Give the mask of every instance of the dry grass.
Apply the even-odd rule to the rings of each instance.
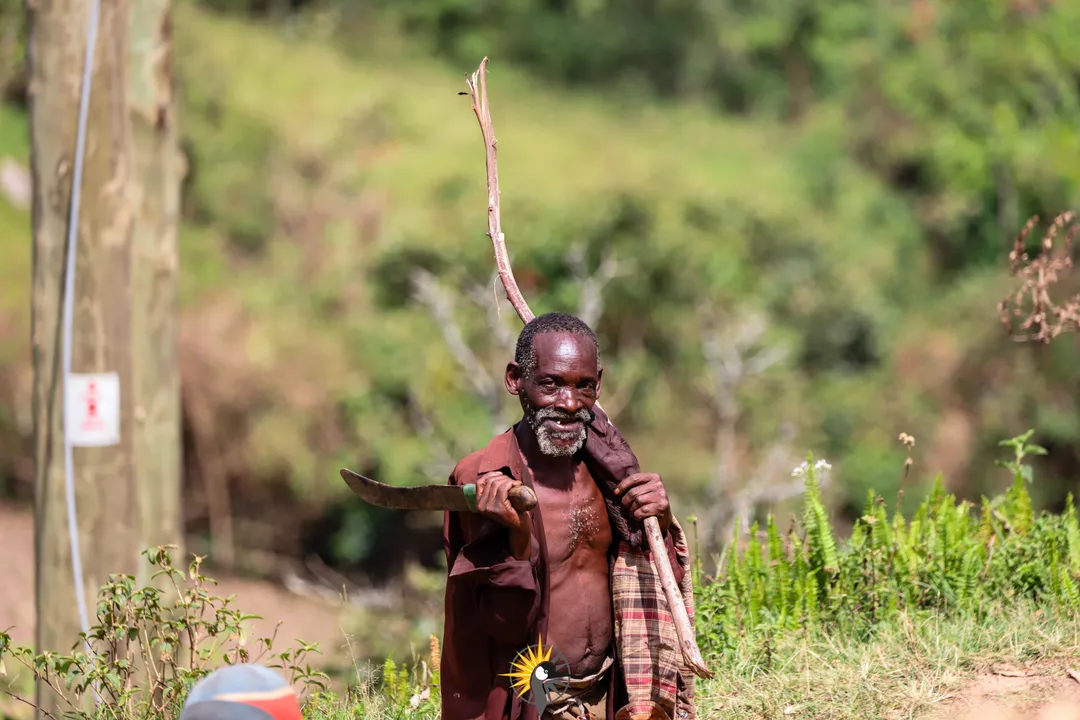
[[[1006,708],[1017,698],[1008,697],[1015,687],[987,684],[986,678],[1001,677],[1002,667],[1024,667],[1022,691],[1035,691],[1037,702],[1049,701],[1060,690],[1080,690],[1080,686],[1064,672],[1080,664],[1080,627],[1075,622],[1050,618],[1026,608],[996,614],[993,620],[980,624],[964,619],[943,620],[936,616],[906,617],[865,642],[841,635],[806,638],[778,638],[771,647],[746,647],[719,673],[716,681],[701,685],[700,708],[703,718],[876,718],[957,717],[980,701],[990,699]]]
[[[1070,720],[1080,717],[1080,683],[1069,672],[1080,668],[1080,626],[1075,621],[1049,616],[1028,606],[995,613],[991,621],[978,623],[962,618],[943,620],[939,616],[909,617],[882,630],[875,638],[860,640],[844,634],[778,638],[770,646],[748,642],[731,657],[709,662],[718,675],[713,681],[698,681],[698,709],[701,720],[765,718],[845,719],[1000,720]],[[340,699],[322,699],[308,706],[307,717],[334,720],[347,717],[380,718],[414,717],[435,720],[437,715],[397,708],[373,685],[364,684],[347,703]]]

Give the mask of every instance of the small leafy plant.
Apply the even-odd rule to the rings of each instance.
[[[411,666],[397,663],[390,657],[386,658],[377,672],[365,677],[357,676],[357,683],[342,696],[329,692],[315,693],[305,706],[305,717],[322,720],[349,720],[376,717],[387,720],[416,720],[439,717],[441,713],[441,699],[439,682],[440,652],[438,637],[430,635],[430,655],[426,658],[414,658]]]
[[[175,567],[170,552],[176,546],[159,546],[142,552],[155,569],[148,587],[137,587],[133,576],[115,573],[99,591],[95,621],[87,633],[80,633],[71,655],[48,651],[36,655],[31,649],[13,645],[9,634],[0,631],[0,673],[10,673],[13,660],[31,673],[33,680],[44,682],[68,709],[64,717],[128,720],[177,716],[192,685],[221,664],[260,662],[281,670],[289,683],[301,683],[303,694],[314,688],[325,690],[330,678],[303,662],[308,654],[320,652],[318,647],[299,641],[299,649],[273,652],[276,635],[255,639],[256,656],[249,650],[245,621],[262,618],[232,608],[232,599],[210,595],[207,588],[217,582],[201,574],[202,557],[195,555],[185,572]]]
[[[425,718],[438,713],[440,708],[439,679],[440,652],[438,638],[432,634],[430,638],[430,654],[427,660],[415,659],[411,670],[407,665],[397,666],[392,658],[388,658],[384,661],[382,676],[382,692],[389,705],[389,711],[392,717],[406,717],[414,714]]]

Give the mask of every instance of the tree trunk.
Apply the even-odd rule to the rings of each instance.
[[[179,278],[178,233],[183,156],[180,151],[173,88],[170,0],[128,0],[128,30],[133,41],[128,50],[127,88],[136,181],[130,185],[137,198],[132,233],[134,272],[132,279],[133,342],[132,353],[135,402],[134,453],[142,526],[150,530],[148,545],[175,544],[181,547],[183,535],[181,505],[182,450],[180,388],[177,354],[178,282]],[[145,583],[147,578],[140,574],[139,581]]]
[[[77,243],[71,364],[72,373],[116,372],[120,381],[120,439],[117,445],[73,448],[76,509],[84,587],[74,588],[66,513],[63,420],[62,322],[66,241],[85,47],[92,4],[90,0],[38,0],[28,3],[31,142],[34,187],[32,219],[34,239],[32,316],[35,380],[36,550],[37,651],[71,652],[81,630],[75,592],[83,592],[92,626],[97,592],[112,573],[127,573],[146,583],[148,566],[141,553],[147,546],[182,543],[179,508],[180,456],[179,403],[175,348],[177,253],[176,231],[180,173],[171,87],[168,0],[103,0],[92,76]],[[50,711],[69,709],[39,683],[38,704]]]

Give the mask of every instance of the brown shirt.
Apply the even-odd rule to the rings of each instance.
[[[532,512],[533,534],[530,560],[516,560],[510,550],[508,529],[475,513],[446,513],[444,520],[444,544],[448,567],[445,606],[444,633],[440,673],[443,720],[538,720],[535,708],[510,687],[511,679],[500,674],[510,672],[517,653],[547,636],[548,596],[547,552],[542,515],[538,507]],[[534,481],[522,458],[513,428],[491,439],[487,447],[469,454],[456,465],[448,481],[453,485],[472,483],[483,473],[500,470],[531,488]],[[614,642],[611,650],[615,657],[608,697],[608,719],[627,702],[626,693]],[[666,534],[669,557],[677,582],[682,584],[683,576],[672,538]],[[604,470],[618,472],[619,458],[605,456],[602,460],[592,456],[588,462],[605,464]],[[617,543],[613,542],[610,557],[613,562]]]

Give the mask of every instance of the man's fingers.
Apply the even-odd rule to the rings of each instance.
[[[493,471],[481,475],[476,481],[478,499],[483,498],[487,492],[487,488],[491,487],[491,483],[499,481],[503,479],[510,480],[501,472],[497,471]]]
[[[634,509],[633,516],[635,519],[640,521],[645,519],[646,517],[655,516],[656,512],[650,504],[649,506],[644,506]]]
[[[645,482],[649,479],[647,475],[640,473],[635,473],[622,480],[617,486],[615,490],[616,495],[622,495],[632,488]]]
[[[479,476],[475,482],[477,493],[478,505],[482,502],[485,497],[486,489],[492,476],[490,473]]]
[[[636,520],[643,520],[647,517],[660,517],[666,513],[664,506],[658,503],[650,503],[637,508],[632,512]]]
[[[488,473],[478,478],[477,482],[478,508],[483,510],[489,513],[495,506],[491,500],[497,493],[500,482],[500,475],[495,473]]]
[[[658,488],[643,485],[634,487],[627,492],[622,501],[624,507],[631,508],[636,504],[640,504],[650,498],[659,497],[660,494]]]
[[[482,513],[507,519],[516,518],[518,514],[509,501],[509,490],[513,487],[521,485],[521,481],[516,481],[499,472],[492,472],[481,476],[477,481],[478,496],[477,501],[477,509]]]
[[[622,480],[617,486],[615,492],[617,496],[621,496],[621,503],[631,514],[636,520],[641,521],[648,517],[665,518],[669,512],[669,506],[665,490],[660,476],[654,473],[635,473]]]
[[[657,484],[662,485],[662,481],[659,475],[652,473],[634,473],[623,480],[616,486],[615,495],[622,495],[628,492],[633,488],[645,485]]]
[[[647,508],[661,508],[665,505],[657,498],[646,498],[629,509],[633,512],[639,512]]]
[[[494,506],[500,509],[505,509],[509,507],[508,498],[508,491],[512,484],[508,481],[497,481],[497,486],[493,488],[495,492],[492,497],[492,502]]]
[[[623,496],[622,502],[625,507],[632,503],[643,494],[648,492],[649,488],[642,486],[637,486],[629,489]]]
[[[507,477],[502,472],[496,471],[491,471],[479,476],[476,482],[478,492],[484,487],[488,485],[491,482],[498,479]]]
[[[486,507],[490,510],[496,510],[501,507],[500,496],[505,498],[505,487],[506,483],[501,479],[496,479],[489,482],[485,493]]]
[[[641,520],[649,516],[658,516],[667,513],[668,502],[665,494],[660,489],[653,487],[637,487],[628,492],[623,501],[624,506],[630,511],[635,519]]]

